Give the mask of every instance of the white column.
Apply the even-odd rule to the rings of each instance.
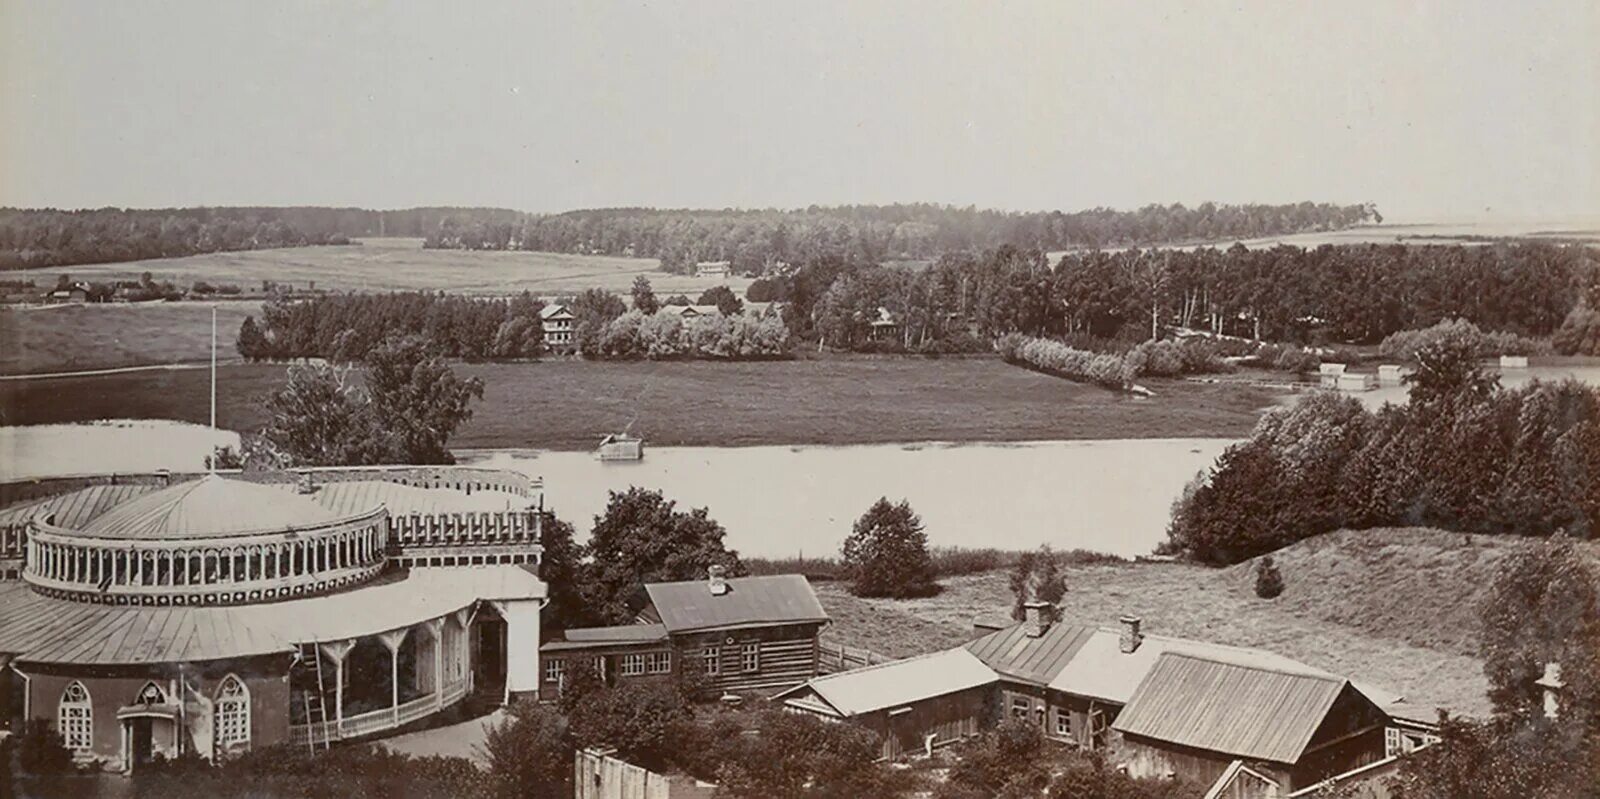
[[[505,621],[506,699],[512,694],[537,691],[539,684],[539,658],[540,612],[542,599],[496,600],[493,604]]]
[[[392,698],[391,711],[393,715],[394,724],[398,725],[398,649],[408,633],[408,628],[403,628],[378,635],[379,639],[389,651],[391,655],[391,680]]]
[[[443,701],[444,675],[443,671],[444,655],[444,635],[445,621],[442,617],[424,623],[433,641],[432,687],[434,696],[434,705],[436,709],[442,707]]]
[[[354,639],[319,644],[320,653],[334,662],[335,668],[335,719],[336,729],[342,734],[343,709],[342,705],[343,689],[343,673],[345,660],[355,644]]]

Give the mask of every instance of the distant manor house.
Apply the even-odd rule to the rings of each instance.
[[[373,467],[254,473],[100,475],[0,483],[0,708],[5,722],[45,718],[59,731],[76,758],[128,772],[157,757],[192,753],[211,759],[281,742],[316,748],[414,726],[476,694],[496,703],[538,689],[539,616],[547,591],[538,575],[543,485],[518,473],[461,467]]]

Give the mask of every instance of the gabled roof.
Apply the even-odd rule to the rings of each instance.
[[[998,675],[968,651],[959,648],[815,678],[775,696],[807,709],[819,709],[843,718],[908,704],[994,683],[998,680]]]
[[[557,302],[552,304],[543,306],[540,310],[540,318],[547,320],[560,315],[572,316],[571,311],[564,305]]]
[[[551,641],[541,646],[541,651],[550,652],[620,646],[654,644],[667,640],[667,630],[662,624],[634,624],[603,627],[569,629],[563,632],[564,640]]]
[[[341,517],[308,497],[287,493],[278,487],[239,480],[229,480],[213,474],[155,491],[118,505],[95,518],[80,530],[87,536],[124,539],[161,540],[278,531],[318,526],[336,521]],[[374,505],[357,512],[373,510]]]
[[[1120,650],[1120,630],[1099,627],[1049,683],[1050,688],[1084,697],[1126,704],[1162,654],[1170,652],[1264,668],[1313,674],[1331,678],[1336,676],[1270,651],[1156,635],[1145,634],[1135,652],[1125,653]]]
[[[1287,671],[1220,661],[1174,652],[1162,653],[1114,722],[1113,728],[1124,733],[1235,756],[1289,764],[1295,764],[1343,690],[1354,690],[1346,680],[1328,675]]]
[[[1006,677],[1040,686],[1048,685],[1071,660],[1095,632],[1095,628],[1055,622],[1038,638],[1028,637],[1025,624],[1016,624],[989,634],[968,643],[965,648],[996,672]]]
[[[644,589],[655,614],[671,634],[731,628],[828,621],[828,617],[806,578],[800,575],[772,575],[726,579],[728,592],[713,596],[705,580],[645,584]]]

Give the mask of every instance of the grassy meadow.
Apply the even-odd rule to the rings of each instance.
[[[661,273],[655,259],[516,251],[425,250],[419,238],[376,238],[361,240],[360,245],[303,247],[205,254],[179,258],[45,268],[12,272],[11,277],[53,284],[59,273],[87,281],[132,280],[148,270],[157,282],[169,280],[185,288],[197,280],[259,288],[263,279],[305,288],[314,280],[316,288],[343,291],[435,290],[482,295],[501,295],[529,291],[542,296],[598,287],[625,293],[637,275],[648,275],[660,297],[681,293],[696,295],[720,281]],[[727,284],[742,295],[749,279],[731,277]]]
[[[65,305],[0,311],[0,374],[35,374],[161,364],[202,362],[210,359],[212,307],[217,309],[218,355],[224,361],[238,358],[234,345],[241,322],[248,315],[259,315],[261,303],[249,301],[221,301],[213,303],[197,302]]]
[[[1480,717],[1488,713],[1487,684],[1478,655],[1478,609],[1499,563],[1509,554],[1532,543],[1526,539],[1467,535],[1427,529],[1406,528],[1339,532],[1295,544],[1273,555],[1287,584],[1283,595],[1272,601],[1255,597],[1253,563],[1219,569],[1180,563],[1129,563],[1068,566],[1068,591],[1062,606],[1065,620],[1111,626],[1124,613],[1141,615],[1149,632],[1269,649],[1404,695],[1413,712],[1430,719],[1436,706]],[[818,593],[834,621],[823,633],[827,640],[903,657],[970,641],[973,619],[1007,617],[1012,600],[1004,571],[941,580],[946,590],[934,598],[904,601],[855,598],[839,583],[817,583]],[[1600,544],[1581,544],[1600,561]]]
[[[1001,441],[1130,438],[1240,437],[1247,434],[1273,395],[1253,388],[1152,381],[1157,397],[1145,399],[1045,376],[989,358],[831,358],[756,362],[589,362],[570,360],[523,363],[457,365],[458,373],[484,379],[485,396],[451,444],[456,448],[590,449],[599,435],[628,426],[655,445],[851,444],[920,441]],[[164,418],[204,423],[208,410],[208,373],[204,370],[131,373],[0,382],[0,424],[73,423],[101,418]],[[244,432],[259,427],[264,418],[257,401],[283,382],[286,366],[236,363],[219,369],[219,425]]]

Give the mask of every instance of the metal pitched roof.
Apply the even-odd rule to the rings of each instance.
[[[0,510],[0,526],[24,525],[41,513],[54,513],[56,525],[75,529],[80,528],[109,509],[156,490],[158,486],[147,484],[108,484],[92,486],[43,499],[30,501]]]
[[[538,578],[516,565],[481,567],[448,567],[415,569],[381,581],[331,595],[252,605],[217,607],[108,606],[47,597],[33,591],[26,582],[0,582],[0,650],[24,661],[81,664],[133,664],[153,662],[190,662],[288,652],[297,644],[348,638],[402,628],[471,606],[479,600],[544,598],[546,587]]]
[[[1344,679],[1321,674],[1283,671],[1256,666],[1223,662],[1175,652],[1162,652],[1112,726],[1120,732],[1235,756],[1289,764],[1296,762],[1342,691],[1350,684]]]
[[[828,617],[806,578],[800,575],[772,575],[726,579],[729,591],[720,595],[712,595],[705,580],[645,584],[644,589],[661,622],[671,634],[733,627],[828,621]]]
[[[525,509],[532,504],[528,499],[509,492],[483,489],[467,493],[451,489],[410,486],[388,481],[373,480],[369,481],[337,481],[321,484],[308,497],[340,518],[358,515],[381,505],[393,516],[494,512]],[[280,490],[296,490],[294,484],[277,484]]]
[[[569,629],[563,632],[564,640],[551,641],[541,646],[541,651],[560,651],[619,646],[658,644],[668,639],[666,628],[660,624],[634,624],[605,627]]]
[[[160,489],[120,504],[95,518],[82,528],[84,535],[107,538],[157,540],[274,531],[327,524],[341,518],[318,503],[300,495],[286,493],[281,488],[239,480],[229,480],[213,474],[199,479]]]
[[[1019,624],[991,633],[966,644],[965,648],[992,669],[1002,675],[1013,679],[1042,686],[1048,685],[1071,660],[1095,631],[1092,627],[1055,622],[1038,638],[1027,636],[1025,625]]]
[[[1162,654],[1170,652],[1281,671],[1313,674],[1331,678],[1335,675],[1267,650],[1233,646],[1165,636],[1145,634],[1135,652],[1125,653],[1120,650],[1120,630],[1098,627],[1068,662],[1047,684],[1052,689],[1087,697],[1126,704]]]
[[[810,694],[820,699],[843,718],[908,704],[993,683],[998,680],[998,675],[969,651],[958,648],[816,678],[773,697],[805,705]]]

